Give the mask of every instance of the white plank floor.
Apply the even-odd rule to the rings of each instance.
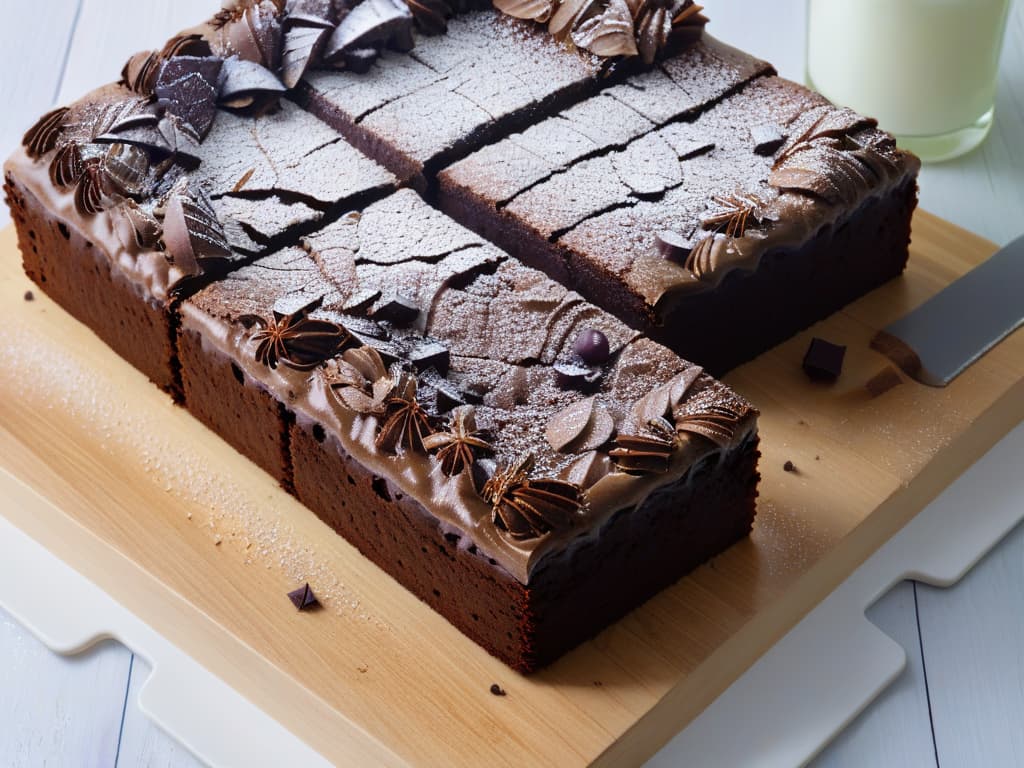
[[[942,590],[907,582],[895,588],[868,611],[869,618],[907,649],[908,665],[903,675],[814,762],[818,767],[1024,766],[1024,530],[1018,528],[956,586]],[[0,766],[145,766],[179,768],[196,765],[195,759],[151,724],[138,707],[138,692],[148,673],[147,664],[118,643],[107,642],[73,659],[55,656],[0,611]],[[0,32],[0,101],[5,107],[0,123],[0,157],[12,151],[26,127],[51,104],[72,99],[97,85],[115,78],[124,60],[135,50],[160,44],[167,35],[206,16],[216,0],[45,0],[36,3],[6,1]],[[952,163],[926,167],[922,174],[922,206],[1002,244],[1022,232],[1024,208],[1024,3],[1018,0],[1013,7],[1001,69],[996,128],[984,148]],[[773,3],[708,3],[714,34],[775,62],[784,76],[803,79],[803,0],[777,0]],[[0,227],[8,222],[6,209],[0,211]]]

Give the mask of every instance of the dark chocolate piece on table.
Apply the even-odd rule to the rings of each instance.
[[[25,302],[29,302],[34,301],[34,293],[30,290],[24,292],[23,298]]]
[[[507,693],[499,684],[495,683],[490,686],[490,693],[496,696],[502,697],[507,695]]]
[[[783,471],[790,473],[795,473],[798,471],[796,466],[791,460],[787,460],[783,466]]]
[[[312,590],[309,584],[305,582],[304,586],[287,593],[288,598],[299,611],[310,610],[320,606],[319,601]]]
[[[802,363],[803,370],[811,379],[821,381],[834,381],[841,375],[846,348],[815,336],[812,338]]]

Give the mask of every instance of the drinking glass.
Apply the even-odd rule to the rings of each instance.
[[[880,126],[896,135],[900,144],[930,162],[950,159],[968,152],[983,142],[993,124],[997,68],[1011,0],[809,0],[807,55],[807,74],[810,85],[833,101],[879,119]]]

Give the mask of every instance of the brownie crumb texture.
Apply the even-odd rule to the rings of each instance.
[[[782,465],[785,472],[791,473],[795,473],[798,471],[796,465],[792,461],[788,460]]]

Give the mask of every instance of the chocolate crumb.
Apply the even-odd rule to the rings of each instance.
[[[357,666],[357,670],[360,674],[364,674],[368,671],[368,667],[364,665]]]
[[[318,607],[320,603],[310,587],[308,583],[303,586],[286,594],[298,611],[309,610]]]
[[[815,336],[811,341],[803,360],[802,366],[805,372],[811,379],[821,381],[834,381],[841,375],[846,348]]]
[[[897,386],[903,383],[901,378],[895,367],[888,366],[875,375],[866,383],[865,387],[872,398],[878,397]]]
[[[499,696],[506,696],[507,694],[505,690],[501,686],[495,683],[490,686],[490,691],[492,695]]]
[[[595,687],[600,687],[603,685],[602,681],[596,680],[592,682]]]
[[[783,466],[784,471],[791,473],[796,473],[797,469],[796,465],[791,461],[787,460]]]
[[[820,461],[820,455],[815,455],[815,461]]]
[[[35,297],[33,292],[30,290],[26,290],[23,296],[24,301],[29,302],[34,301]]]

